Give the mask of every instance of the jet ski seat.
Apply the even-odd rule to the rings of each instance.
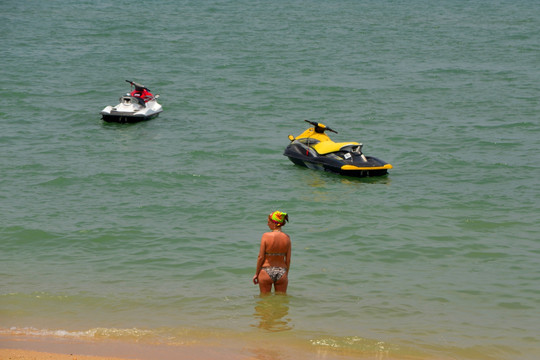
[[[319,143],[312,147],[321,155],[324,155],[330,153],[339,151],[343,149],[344,148],[351,146],[357,146],[362,144],[355,142],[342,142],[338,143],[331,141],[325,141]]]

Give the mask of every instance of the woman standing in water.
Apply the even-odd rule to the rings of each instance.
[[[268,216],[268,226],[271,231],[263,234],[261,241],[260,249],[257,262],[256,273],[253,279],[253,284],[259,284],[261,294],[270,293],[274,284],[275,293],[286,293],[288,282],[288,271],[290,266],[291,254],[291,241],[289,236],[282,231],[282,228],[288,220],[287,213],[275,211]]]

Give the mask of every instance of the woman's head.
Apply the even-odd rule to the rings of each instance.
[[[288,221],[289,221],[287,213],[279,211],[273,211],[268,217],[269,222],[273,223],[274,224],[279,227],[283,226]]]

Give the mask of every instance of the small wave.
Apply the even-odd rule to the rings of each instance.
[[[0,328],[0,334],[3,335],[26,336],[33,336],[38,337],[42,336],[47,337],[75,338],[81,338],[88,337],[84,331],[73,331],[61,330],[43,329],[39,329],[31,327],[27,327],[21,328],[12,327],[10,328]]]
[[[324,337],[310,340],[311,345],[317,348],[318,352],[335,351],[350,355],[358,354],[362,358],[386,359],[393,358],[402,358],[402,356],[418,356],[425,355],[411,349],[407,349],[391,344],[387,342],[374,339],[370,339],[356,336],[347,336],[345,337]]]
[[[168,329],[158,329],[148,330],[136,328],[103,328],[101,327],[84,330],[46,329],[40,329],[32,327],[25,327],[21,328],[15,327],[9,328],[0,328],[0,335],[21,337],[56,338],[75,339],[84,341],[93,340],[110,340],[158,345],[184,345],[196,342],[193,336],[189,336],[189,330],[171,333]]]
[[[500,302],[498,305],[499,307],[507,309],[520,310],[524,310],[533,309],[535,308],[521,303],[522,302]]]

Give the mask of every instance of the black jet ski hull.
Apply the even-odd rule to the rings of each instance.
[[[306,167],[315,170],[325,171],[347,176],[358,177],[371,177],[387,175],[391,165],[377,158],[370,156],[363,156],[355,154],[350,154],[348,159],[344,159],[341,154],[332,153],[325,155],[319,155],[313,149],[297,144],[291,144],[285,150],[284,155],[288,157],[290,161],[297,165]]]
[[[143,121],[147,121],[158,117],[159,113],[155,113],[147,116],[143,115],[135,115],[127,113],[117,113],[113,114],[102,114],[102,118],[105,122],[126,124],[127,123],[135,123]]]

